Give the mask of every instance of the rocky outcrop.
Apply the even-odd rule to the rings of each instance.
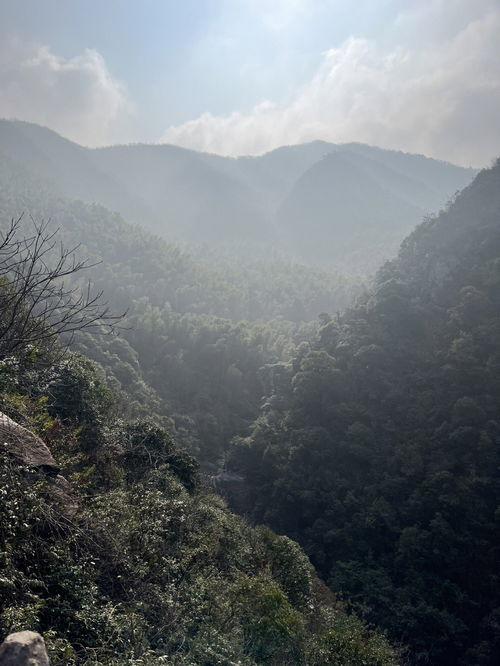
[[[10,634],[0,646],[0,666],[49,666],[50,664],[44,641],[41,635],[35,632],[29,631],[24,631]]]
[[[78,504],[72,492],[70,484],[64,477],[59,474],[59,468],[46,444],[36,435],[13,420],[5,414],[0,411],[0,446],[4,446],[11,455],[21,463],[38,470],[49,477],[49,483],[48,490],[53,501],[59,512],[68,517],[74,515],[78,508]]]
[[[46,444],[40,438],[30,431],[9,418],[6,414],[0,412],[0,444],[4,444],[9,452],[22,463],[31,467],[38,468],[51,476],[55,476],[59,473],[59,468]]]

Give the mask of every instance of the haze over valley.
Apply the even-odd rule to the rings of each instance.
[[[494,0],[407,2],[325,0],[185,2],[27,2],[0,2],[0,471],[0,662],[25,666],[156,666],[497,666],[500,647],[498,591],[498,532],[500,416],[500,80],[498,40],[500,9]]]
[[[458,191],[471,181],[476,171],[416,155],[379,149],[359,144],[336,145],[321,141],[295,146],[286,146],[258,157],[227,158],[166,145],[136,145],[89,149],[70,142],[47,129],[25,123],[2,121],[0,125],[1,154],[39,178],[45,179],[50,190],[63,196],[103,205],[122,214],[126,220],[187,247],[205,247],[245,255],[248,246],[255,256],[278,255],[318,268],[339,269],[355,275],[372,273],[386,260],[394,256],[402,239],[423,217],[439,210]]]

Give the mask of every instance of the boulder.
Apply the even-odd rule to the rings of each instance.
[[[0,666],[49,666],[50,664],[44,641],[41,635],[35,632],[29,631],[24,631],[10,634],[0,646]]]
[[[58,473],[60,469],[46,444],[36,435],[13,420],[5,414],[0,411],[0,447],[4,447],[11,455],[24,465],[35,468],[49,477],[47,490],[58,512],[69,519],[78,511],[78,502],[72,491],[70,483]]]
[[[38,468],[50,475],[56,476],[59,472],[59,468],[46,444],[40,438],[30,431],[17,423],[0,411],[0,445],[3,444],[11,454],[21,462],[28,466]]]

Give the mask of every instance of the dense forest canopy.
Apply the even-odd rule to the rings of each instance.
[[[370,292],[339,318],[325,318],[314,343],[301,345],[293,359],[273,369],[272,392],[249,437],[241,439],[233,452],[235,468],[245,475],[250,494],[245,507],[253,517],[298,540],[332,589],[341,591],[362,616],[387,629],[392,637],[410,646],[412,664],[493,664],[498,656],[498,476],[500,432],[499,424],[500,254],[500,163],[483,172],[440,214],[423,222],[403,243],[398,257],[381,268]]]
[[[308,338],[314,330],[318,312],[342,310],[362,289],[361,279],[310,268],[282,259],[238,260],[207,254],[202,262],[138,227],[129,225],[119,216],[98,205],[91,205],[57,197],[50,185],[9,159],[0,157],[0,223],[7,230],[11,218],[27,211],[22,220],[27,234],[31,233],[33,220],[50,220],[50,228],[58,231],[58,238],[67,247],[79,246],[78,255],[94,263],[92,278],[95,290],[104,290],[110,307],[116,312],[128,311],[119,338],[100,335],[99,331],[78,335],[73,347],[102,364],[113,387],[126,393],[126,408],[131,414],[156,413],[163,423],[175,428],[180,441],[204,459],[218,459],[229,445],[230,440],[257,416],[263,392],[259,369],[264,365],[288,358],[294,345]]]
[[[256,158],[225,158],[169,146],[132,145],[89,150],[35,125],[0,120],[0,231],[19,218],[19,238],[29,238],[35,223],[48,230],[81,261],[90,261],[93,290],[104,291],[109,313],[125,313],[118,334],[110,335],[104,324],[61,337],[56,347],[35,342],[0,358],[1,412],[42,438],[53,456],[52,476],[2,452],[1,563],[7,573],[0,585],[2,634],[29,626],[44,632],[55,664],[155,664],[162,654],[174,664],[297,664],[494,666],[498,653],[496,510],[498,503],[500,284],[500,163],[478,174],[446,163],[358,144],[338,145],[322,142],[284,147]],[[3,303],[15,285],[8,271],[0,276]],[[68,277],[67,289],[85,289],[86,277],[78,272]],[[230,512],[214,489],[255,526]],[[55,246],[46,261],[58,260]]]
[[[75,354],[41,346],[0,360],[1,497],[0,512],[0,633],[4,635],[27,628],[43,633],[53,665],[74,666],[171,663],[180,666],[194,664],[335,664],[339,658],[351,665],[396,666],[397,655],[382,635],[369,630],[359,619],[349,613],[320,582],[306,556],[294,542],[263,527],[254,528],[227,510],[222,500],[200,484],[196,461],[176,445],[168,433],[149,419],[126,421],[120,415],[111,393],[90,361]]]
[[[239,321],[214,315],[220,307],[236,318],[234,307],[251,307],[248,285],[254,277],[241,273],[239,287],[224,279],[224,271],[236,271],[230,264],[219,272],[194,263],[190,256],[130,225],[104,208],[58,198],[42,183],[2,161],[0,271],[0,330],[10,331],[14,309],[15,344],[0,346],[0,566],[0,635],[28,628],[43,633],[53,665],[75,666],[168,663],[180,665],[207,664],[336,664],[339,659],[352,666],[397,666],[398,653],[381,633],[369,628],[326,588],[297,544],[263,526],[255,528],[229,511],[222,500],[203,484],[197,463],[159,423],[166,423],[194,450],[216,461],[233,436],[257,415],[260,397],[259,372],[263,363],[290,358],[296,342],[310,337],[315,327],[301,320]],[[323,286],[324,298],[333,304],[345,285],[316,271],[304,271],[305,280],[287,282],[291,264],[262,265],[274,278],[255,306],[272,309],[290,294],[292,308],[307,300],[315,282]],[[90,267],[94,286],[105,285],[109,303],[94,316],[94,300],[79,300],[78,288],[85,285],[85,266]],[[110,333],[105,324],[124,303],[130,308]],[[45,312],[54,292],[58,308],[55,318],[42,319]],[[60,346],[49,332],[62,320],[72,325],[60,331]],[[21,207],[32,211],[9,222],[9,211]],[[94,256],[99,251],[103,264],[82,263],[81,256]],[[79,332],[73,327],[74,306],[83,315]],[[64,345],[99,358],[99,366]],[[56,292],[44,290],[48,275]],[[49,228],[49,215],[60,226]]]

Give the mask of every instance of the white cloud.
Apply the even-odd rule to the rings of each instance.
[[[116,139],[117,134],[131,112],[131,106],[124,88],[110,73],[103,58],[96,50],[87,49],[80,55],[70,58],[64,58],[53,53],[47,46],[29,47],[9,41],[0,50],[0,117],[15,118],[45,125],[78,142],[88,145],[97,145]]]
[[[415,40],[404,39],[404,45],[398,45],[397,34],[385,41],[393,45],[383,49],[372,40],[350,37],[338,48],[327,51],[320,67],[310,82],[296,92],[292,100],[285,104],[265,101],[246,113],[235,112],[227,116],[217,116],[207,113],[191,121],[167,128],[160,141],[223,154],[257,154],[281,145],[312,140],[319,138],[337,142],[359,141],[396,149],[418,152],[468,165],[483,166],[500,153],[500,60],[499,56],[500,8],[496,2],[478,2],[483,11],[478,16],[470,17],[467,25],[459,24],[450,35],[436,29],[435,20],[443,20],[443,1],[437,0],[427,5],[420,15],[413,13],[414,24],[425,37],[425,47],[418,47]],[[452,0],[447,6],[459,12],[464,0]],[[449,15],[447,24],[448,34],[455,18]],[[405,25],[403,14],[395,23],[396,27]]]

